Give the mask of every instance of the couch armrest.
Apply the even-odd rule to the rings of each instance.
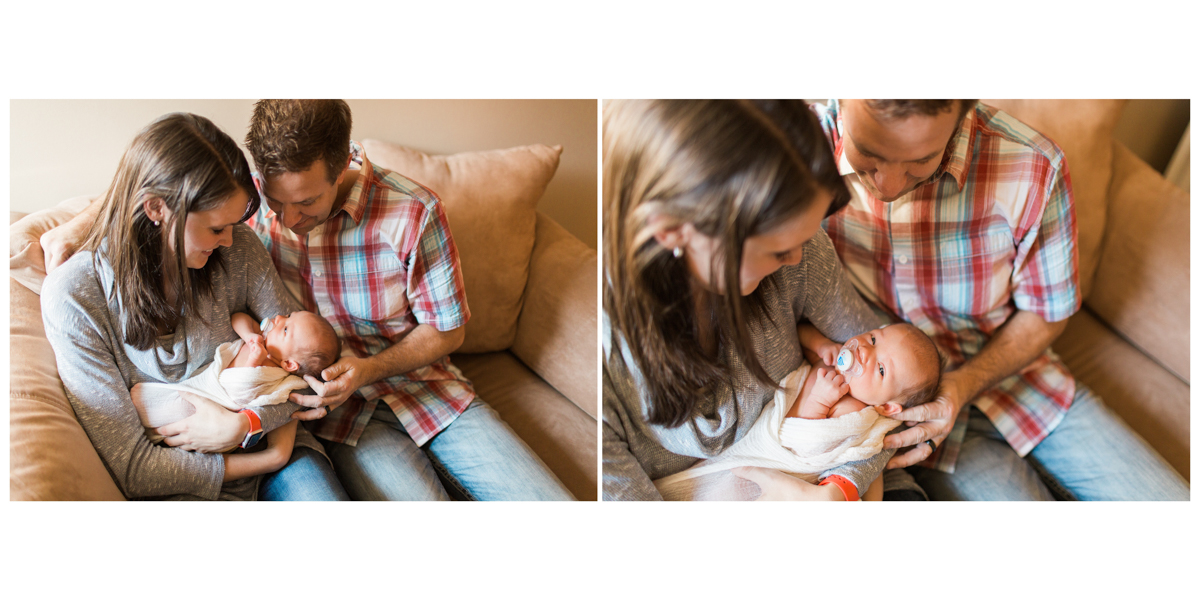
[[[1118,142],[1114,147],[1113,176],[1109,194],[1109,212],[1094,287],[1084,302],[1118,334],[1185,382],[1189,382],[1190,264],[1190,218],[1189,195],[1167,181],[1156,171]]]
[[[594,418],[598,415],[597,317],[598,305],[597,294],[598,254],[544,214],[537,213],[535,241],[521,313],[518,318],[516,338],[511,350],[522,362],[557,390]]]

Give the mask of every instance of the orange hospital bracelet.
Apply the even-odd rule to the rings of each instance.
[[[851,481],[838,475],[831,475],[819,483],[819,485],[835,485],[844,493],[846,501],[859,501],[859,497],[857,488]]]

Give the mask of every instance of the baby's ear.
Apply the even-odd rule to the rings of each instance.
[[[297,362],[289,359],[287,359],[281,362],[281,366],[289,373],[295,373],[299,370],[300,366]]]
[[[895,402],[889,402],[882,405],[876,406],[876,411],[881,415],[890,417],[902,411],[903,409],[901,405]]]

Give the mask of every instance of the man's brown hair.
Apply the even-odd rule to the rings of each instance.
[[[349,152],[352,118],[348,104],[342,100],[260,100],[255,105],[245,142],[259,172],[263,176],[306,171],[316,160],[323,160],[326,166],[326,178],[332,184],[345,168]]]
[[[955,103],[958,103],[958,122],[960,123],[970,109],[976,105],[977,100],[896,100],[865,100],[866,105],[875,113],[885,118],[892,119],[903,119],[913,115],[930,116],[936,116],[942,113],[949,112],[955,108]]]

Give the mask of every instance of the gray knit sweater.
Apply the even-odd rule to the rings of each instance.
[[[603,376],[603,500],[657,500],[661,498],[651,481],[684,470],[701,459],[714,457],[745,435],[775,392],[756,381],[732,348],[727,350],[723,361],[732,367],[732,386],[725,382],[701,399],[695,415],[682,425],[674,428],[646,423],[647,401],[643,378],[622,339],[614,347],[606,314],[602,334],[605,358]],[[763,298],[775,328],[765,321],[750,327],[758,357],[766,371],[776,382],[801,365],[802,355],[796,326],[805,318],[829,338],[838,342],[881,325],[881,320],[856,293],[840,264],[828,237],[822,229],[804,246],[802,263],[782,268],[775,275],[777,286]],[[854,481],[862,493],[880,472],[894,451],[886,450],[872,459],[844,465],[830,471]]]
[[[121,492],[128,498],[154,497],[251,500],[256,497],[258,476],[222,484],[225,462],[221,455],[196,453],[149,443],[130,399],[129,388],[140,382],[178,382],[192,376],[212,360],[216,346],[237,338],[229,319],[233,312],[247,312],[256,318],[289,312],[301,308],[285,289],[260,239],[245,225],[234,226],[232,247],[216,250],[224,256],[225,269],[215,271],[211,301],[203,303],[199,314],[188,318],[173,334],[161,337],[156,348],[142,351],[124,343],[121,307],[117,298],[108,299],[114,282],[110,265],[101,257],[100,270],[94,269],[91,252],[78,253],[47,277],[41,296],[42,313],[47,336],[54,348],[59,374],[75,413]],[[257,408],[264,430],[272,430],[287,422],[298,406],[290,403]]]

